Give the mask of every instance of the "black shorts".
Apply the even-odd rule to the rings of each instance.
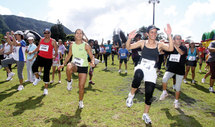
[[[197,61],[187,61],[186,64],[188,66],[196,67],[197,65]]]
[[[77,72],[80,73],[86,73],[87,75],[88,71],[88,67],[81,67],[77,66]]]
[[[120,59],[120,64],[124,63],[123,62],[124,60],[125,65],[127,63],[127,59]]]

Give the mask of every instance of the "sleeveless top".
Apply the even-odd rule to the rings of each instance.
[[[79,44],[73,43],[72,48],[72,55],[73,53],[72,61],[76,66],[83,67],[88,67],[87,52],[85,49],[85,47],[86,43],[84,41],[83,43],[78,45]]]
[[[52,44],[52,38],[50,38],[50,41],[48,43],[44,42],[44,37],[41,41],[39,49],[39,51],[38,55],[44,58],[51,59],[53,58],[53,48],[54,48]]]
[[[155,68],[156,68],[157,65],[154,63],[157,63],[159,58],[158,44],[156,48],[150,48],[146,47],[146,42],[144,42],[144,46],[141,53],[141,57],[139,63],[143,62],[143,60],[152,61],[154,61],[150,63],[153,63]],[[148,40],[147,41],[148,43]]]
[[[191,48],[189,48],[187,59],[189,61],[196,61],[196,57],[197,53],[196,48],[195,48],[193,53],[191,53]]]

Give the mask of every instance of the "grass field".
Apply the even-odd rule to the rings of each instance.
[[[139,127],[146,126],[141,117],[142,117],[144,106],[144,93],[137,93],[134,99],[134,105],[130,108],[126,107],[125,103],[130,87],[133,76],[133,65],[130,59],[128,63],[128,75],[118,73],[118,60],[115,60],[116,65],[111,65],[111,61],[109,58],[108,71],[104,71],[104,64],[101,63],[95,68],[93,81],[97,84],[93,85],[85,85],[84,109],[80,110],[78,108],[78,81],[77,76],[74,76],[73,88],[72,91],[67,91],[66,86],[66,77],[65,70],[62,74],[62,83],[58,84],[57,74],[55,78],[55,83],[49,86],[49,93],[47,96],[43,96],[43,92],[44,86],[42,81],[36,86],[34,86],[30,83],[24,83],[25,89],[19,92],[18,93],[17,88],[19,84],[17,75],[16,68],[12,69],[16,74],[11,82],[5,82],[6,74],[1,68],[0,73],[1,74],[0,81],[0,127],[14,127],[25,126],[23,127],[36,126],[67,127],[67,126],[94,127]],[[150,116],[153,122],[151,126],[158,127],[215,127],[215,94],[208,91],[209,85],[209,76],[207,79],[205,85],[200,82],[205,73],[204,71],[200,74],[196,68],[196,84],[191,84],[189,80],[191,76],[190,73],[188,77],[189,84],[182,84],[181,95],[179,101],[181,105],[180,109],[176,110],[173,105],[174,97],[174,92],[172,88],[172,80],[169,81],[168,88],[169,96],[163,101],[159,101],[159,97],[162,91],[161,79],[165,70],[162,68],[162,72],[157,81],[156,88],[154,92],[152,106],[150,112]],[[25,81],[27,78],[26,67],[25,65],[24,73]],[[144,84],[141,85],[141,90],[144,90]],[[203,65],[202,71],[204,69],[205,63]]]

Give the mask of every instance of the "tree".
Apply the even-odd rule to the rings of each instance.
[[[52,32],[51,37],[53,38],[57,41],[59,40],[57,39],[62,39],[64,43],[65,40],[66,42],[66,35],[64,31],[64,28],[61,22],[60,22],[58,19],[57,24],[53,25],[50,30],[51,30],[51,34]]]

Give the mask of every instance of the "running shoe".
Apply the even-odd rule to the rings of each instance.
[[[42,74],[42,72],[40,72],[37,74],[41,76]]]
[[[5,80],[10,81],[15,74],[16,73],[11,72],[8,74],[8,78]]]
[[[41,79],[42,78],[37,79],[36,77],[35,80],[33,83],[33,85],[37,85]]]
[[[161,92],[163,93],[161,94],[159,100],[164,100],[168,95],[168,93]]]
[[[23,85],[19,85],[17,90],[20,91],[24,89],[24,86]]]
[[[79,101],[79,109],[83,109],[84,107],[83,101]]]
[[[176,101],[174,102],[174,106],[176,109],[179,108],[179,103],[180,102]]]
[[[58,83],[61,84],[61,81],[59,79]]]
[[[69,90],[69,92],[72,88],[72,81],[73,83],[72,79],[71,82],[68,82],[67,80],[67,90]]]
[[[200,73],[203,71],[199,70]]]
[[[132,96],[130,92],[126,101],[126,106],[130,108],[133,104],[133,99],[134,95],[133,94]]]
[[[151,124],[152,123],[150,118],[148,114],[147,113],[143,113],[142,119],[144,120],[146,124]]]
[[[213,92],[214,94],[214,91],[213,87],[209,87],[209,92]]]
[[[43,95],[48,95],[48,89],[46,88],[45,87]]]
[[[51,82],[50,80],[50,84],[54,83],[53,79]]]
[[[192,84],[195,84],[195,80],[192,80]]]
[[[89,81],[89,84],[95,85],[96,84],[92,81]]]
[[[186,85],[187,83],[186,79],[185,78],[183,81]]]
[[[125,73],[127,73],[127,70],[125,70]]]
[[[121,73],[121,69],[119,69],[118,73]]]
[[[205,83],[205,78],[202,78],[202,83]]]
[[[26,81],[25,79],[25,82],[29,82],[31,81],[27,79]]]

